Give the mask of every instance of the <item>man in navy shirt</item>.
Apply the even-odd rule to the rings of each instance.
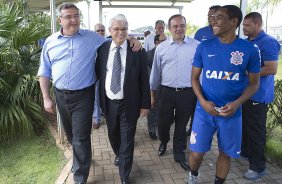
[[[252,12],[245,16],[243,23],[243,28],[244,34],[249,37],[247,39],[258,46],[260,50],[261,61],[260,82],[260,86],[257,92],[247,101],[243,105],[243,130],[242,149],[241,156],[248,157],[249,163],[249,169],[244,173],[244,177],[251,180],[255,180],[259,178],[265,174],[265,163],[266,161],[264,152],[266,141],[266,124],[267,108],[268,104],[272,102],[274,98],[274,76],[277,72],[277,68],[280,46],[277,40],[270,36],[265,33],[262,29],[262,16],[256,12]]]
[[[213,32],[218,37],[205,41],[198,45],[193,62],[192,75],[192,86],[198,100],[195,112],[192,130],[190,138],[190,150],[189,161],[191,170],[188,177],[188,184],[193,184],[197,183],[199,175],[198,169],[199,169],[205,153],[210,150],[213,136],[217,131],[219,154],[216,165],[216,171],[215,184],[223,184],[228,174],[231,164],[231,158],[238,158],[240,155],[241,145],[242,123],[241,104],[251,97],[258,88],[259,84],[260,59],[258,48],[249,42],[237,37],[235,32],[242,20],[242,12],[237,6],[231,5],[226,5],[217,10],[212,24]],[[245,78],[249,78],[249,84],[246,89],[244,84]],[[200,84],[200,76],[203,72],[202,84]]]
[[[194,39],[198,40],[198,41],[202,42],[209,39],[214,38],[215,38],[215,35],[213,34],[212,27],[212,21],[215,11],[219,8],[221,7],[218,5],[214,5],[209,8],[208,17],[208,26],[206,26],[202,28],[199,29],[196,33],[194,37]]]

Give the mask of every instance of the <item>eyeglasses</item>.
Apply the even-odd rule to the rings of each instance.
[[[95,30],[95,32],[105,32],[105,30]]]
[[[67,20],[75,19],[79,19],[80,17],[80,15],[79,14],[75,14],[74,16],[69,15],[65,16],[59,16]]]

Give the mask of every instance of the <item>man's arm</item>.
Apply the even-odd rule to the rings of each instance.
[[[50,79],[46,77],[42,76],[40,76],[39,79],[40,86],[42,93],[44,104],[44,108],[47,112],[51,113],[55,113],[55,106],[53,101],[50,95],[49,85],[50,83]]]
[[[207,101],[203,95],[202,90],[201,84],[199,79],[202,71],[202,68],[198,68],[194,66],[192,68],[192,79],[191,77],[192,83],[192,87],[195,94],[201,105],[207,113],[208,113],[215,116],[218,115],[220,114],[214,109],[215,105],[213,102],[209,101]]]
[[[141,48],[142,50],[142,45],[140,41],[134,37],[132,36],[127,36],[127,39],[130,43],[130,47],[134,47],[132,49],[132,51],[136,52],[140,50]]]
[[[221,108],[221,110],[220,115],[225,117],[230,116],[235,113],[239,106],[249,99],[252,95],[254,95],[258,88],[259,88],[260,78],[260,73],[249,73],[248,76],[249,80],[249,84],[243,93],[238,99],[233,102],[227,104]]]
[[[156,92],[159,87],[160,87],[161,81],[161,68],[160,66],[161,60],[159,56],[159,52],[160,52],[158,48],[156,48],[154,56],[153,63],[150,75],[150,80],[151,98],[151,106],[152,108],[156,108],[157,107],[157,103]]]
[[[145,116],[148,111],[146,111],[147,108],[147,110],[151,108],[150,97],[150,90],[149,86],[148,71],[147,64],[146,59],[147,61],[146,53],[144,49],[142,49],[140,54],[141,58],[140,63],[140,79],[141,97],[140,116]]]
[[[277,73],[278,61],[266,61],[265,60],[264,65],[265,66],[261,67],[260,75],[261,77],[269,75],[275,75]]]

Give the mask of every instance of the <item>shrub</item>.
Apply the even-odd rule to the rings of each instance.
[[[18,138],[22,136],[31,136],[37,128],[43,127],[43,118],[40,103],[40,91],[36,76],[36,73],[38,69],[40,53],[41,49],[37,45],[37,41],[41,38],[49,34],[48,26],[40,21],[47,17],[42,14],[27,14],[26,3],[23,1],[4,3],[7,1],[0,0],[0,84],[0,142],[9,140],[13,138]],[[41,16],[40,19],[37,17]]]
[[[268,112],[267,131],[267,136],[269,136],[275,128],[279,126],[282,127],[282,80],[276,80],[275,83],[275,96],[274,101],[270,104],[268,108]]]

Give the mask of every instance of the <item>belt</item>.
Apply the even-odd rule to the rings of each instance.
[[[124,102],[124,99],[111,99],[107,97],[107,101],[108,100],[115,103],[120,103]]]
[[[75,90],[67,90],[55,88],[56,90],[57,91],[61,93],[68,94],[79,93],[77,92],[87,91],[93,87],[95,85],[91,85],[91,86],[81,89]]]
[[[109,99],[113,102],[116,103],[120,103],[124,102],[124,99]]]
[[[188,87],[178,88],[171,87],[162,85],[162,87],[172,90],[179,92],[177,91],[183,91],[187,90],[192,89],[192,87]]]

